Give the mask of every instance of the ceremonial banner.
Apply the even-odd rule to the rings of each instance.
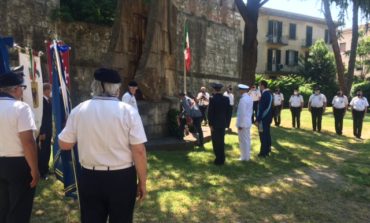
[[[0,73],[5,73],[10,71],[9,58],[8,51],[7,47],[13,47],[14,41],[13,43],[13,38],[9,37],[3,38],[0,35]]]
[[[23,101],[27,103],[31,108],[34,112],[36,125],[39,130],[40,128],[42,119],[43,107],[43,83],[41,67],[40,57],[35,55],[32,49],[24,49],[28,52],[21,52],[24,50],[19,50],[19,62],[23,67],[24,79],[24,83],[27,87],[23,92]]]
[[[80,167],[78,160],[77,148],[75,148],[71,151],[63,151],[59,149],[58,139],[58,135],[64,127],[71,109],[71,103],[67,79],[65,68],[69,67],[67,59],[62,60],[62,55],[68,55],[69,46],[61,42],[53,41],[52,44],[47,44],[48,57],[52,70],[52,92],[53,96],[52,101],[55,132],[56,132],[53,146],[54,162],[54,168],[57,179],[63,182],[64,184],[65,195],[71,197],[77,198],[78,197],[76,180],[78,177],[80,171]]]

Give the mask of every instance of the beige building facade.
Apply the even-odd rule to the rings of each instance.
[[[256,71],[257,74],[267,74],[271,76],[296,73],[298,69],[298,58],[301,56],[305,56],[308,52],[308,48],[315,43],[316,40],[323,39],[331,50],[330,40],[326,23],[324,19],[303,15],[298,13],[294,13],[268,8],[261,8],[258,23],[258,61]],[[242,31],[244,28],[244,24],[242,24]]]
[[[349,57],[349,53],[351,48],[352,34],[352,29],[344,29],[341,34],[341,38],[338,40],[344,66],[347,68],[348,67]],[[370,68],[366,66],[361,64],[357,64],[355,69],[355,73],[353,73],[357,76],[365,77],[369,77],[370,75]],[[370,22],[367,29],[366,25],[360,25],[359,28],[359,32],[363,32],[364,34],[364,38],[370,37]],[[363,58],[357,57],[357,61],[360,61],[366,58]],[[361,38],[358,39],[361,40]]]

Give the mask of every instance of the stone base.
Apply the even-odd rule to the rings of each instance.
[[[169,136],[167,121],[167,114],[170,109],[179,109],[179,99],[175,97],[168,97],[158,102],[138,101],[139,112],[143,122],[145,130],[148,140],[157,139]]]

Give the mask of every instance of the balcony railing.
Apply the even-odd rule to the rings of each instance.
[[[303,39],[302,42],[302,46],[301,44],[302,48],[308,48],[312,46],[316,41],[315,39]]]
[[[288,36],[284,36],[278,37],[280,36],[267,35],[266,37],[267,39],[267,43],[277,45],[288,45]]]

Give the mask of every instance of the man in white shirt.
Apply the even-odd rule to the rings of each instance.
[[[206,88],[204,86],[202,87],[201,87],[200,91],[197,96],[198,104],[200,110],[202,114],[202,123],[204,120],[204,124],[206,125],[208,124],[207,113],[207,109],[209,104],[210,96],[208,92],[206,92]]]
[[[325,111],[327,103],[327,100],[325,95],[321,93],[320,94],[320,89],[317,87],[316,86],[314,94],[311,95],[309,99],[308,106],[309,111],[311,112],[312,120],[313,131],[317,131],[320,132],[321,130],[322,116]]]
[[[292,127],[295,128],[295,127],[300,128],[300,116],[302,109],[304,105],[304,101],[303,96],[299,94],[299,90],[297,89],[295,89],[293,95],[292,94],[289,100],[289,106],[291,111],[292,117]]]
[[[135,97],[137,89],[138,89],[138,85],[136,81],[130,81],[128,85],[128,90],[122,97],[122,101],[126,103],[127,103],[133,107],[138,111],[138,109],[137,102]]]
[[[240,91],[241,97],[241,98],[238,105],[237,114],[237,120],[236,127],[238,128],[239,144],[241,156],[240,155],[240,160],[243,161],[248,161],[250,158],[251,143],[250,130],[252,124],[253,102],[251,97],[247,93],[249,88],[247,85],[239,84],[238,87]]]
[[[0,166],[0,222],[5,223],[18,223],[29,222],[31,214],[36,185],[38,184],[39,179],[39,175],[37,155],[37,148],[33,132],[37,130],[33,113],[29,105],[21,101],[23,95],[23,91],[26,87],[23,83],[23,74],[10,72],[8,73],[0,74]]]
[[[232,88],[230,85],[226,91],[225,91],[223,95],[229,98],[230,105],[228,109],[227,117],[227,121],[226,126],[228,131],[231,131],[230,126],[233,110],[234,104],[234,96],[232,92]]]
[[[363,120],[368,108],[369,104],[366,98],[366,97],[363,96],[362,90],[358,90],[355,97],[351,100],[350,105],[352,109],[353,125],[354,136],[360,139],[361,137],[362,130]]]
[[[274,101],[273,104],[273,115],[275,126],[280,126],[281,120],[281,111],[283,108],[284,99],[284,95],[280,92],[280,88],[277,88],[273,94]]]
[[[261,97],[261,93],[259,89],[256,88],[256,85],[252,85],[250,91],[248,93],[252,98],[253,102],[253,106],[252,123],[256,122],[255,121],[256,116],[257,118],[258,107],[258,103]]]
[[[335,128],[336,132],[338,135],[342,135],[343,123],[343,119],[345,114],[348,107],[348,101],[347,96],[345,96],[341,90],[339,91],[338,91],[336,97],[335,95],[332,101],[333,111],[333,112],[335,120]]]
[[[81,103],[72,110],[65,127],[59,135],[59,144],[61,149],[70,150],[78,142],[79,160],[82,166],[80,179],[79,190],[81,206],[81,223],[100,222],[106,222],[108,217],[110,222],[132,222],[136,195],[140,201],[146,197],[146,181],[147,167],[145,143],[147,141],[142,122],[137,110],[133,107],[117,99],[121,83],[121,79],[117,71],[100,67],[94,74],[95,79],[92,84],[93,98]]]

